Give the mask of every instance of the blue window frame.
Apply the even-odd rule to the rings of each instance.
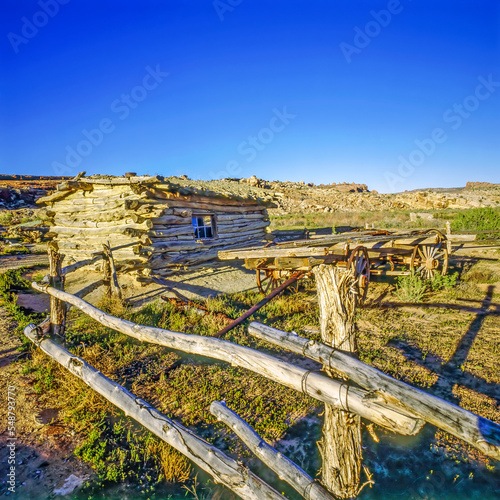
[[[214,216],[210,215],[192,215],[192,223],[194,231],[195,238],[200,239],[215,238],[215,223]]]

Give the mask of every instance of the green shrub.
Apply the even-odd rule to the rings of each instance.
[[[444,289],[449,289],[454,287],[457,283],[459,275],[458,272],[452,274],[444,275],[438,272],[427,282],[431,291],[438,291]]]
[[[476,208],[465,211],[458,214],[451,223],[451,229],[455,231],[466,230],[477,231],[500,230],[500,209],[488,207]]]
[[[396,296],[401,300],[405,302],[416,303],[421,302],[427,290],[427,284],[418,274],[411,273],[411,274],[398,277],[396,285]]]
[[[0,214],[0,224],[3,225],[10,225],[12,222],[14,218],[14,214],[12,212],[8,211],[2,211]]]
[[[399,276],[396,283],[396,296],[404,302],[417,303],[421,302],[426,293],[431,292],[436,292],[445,289],[453,288],[457,284],[458,276],[458,272],[448,275],[443,275],[439,272],[436,272],[432,278],[426,280],[414,273],[407,275]]]
[[[7,311],[11,317],[18,325],[16,331],[21,334],[25,326],[31,322],[37,324],[42,320],[44,315],[35,313],[27,315],[21,307],[17,305],[17,298],[15,291],[30,289],[30,282],[22,276],[27,268],[20,268],[16,269],[10,269],[0,275],[0,302]],[[23,344],[19,349],[23,351],[29,348],[31,343],[23,334],[21,337]]]

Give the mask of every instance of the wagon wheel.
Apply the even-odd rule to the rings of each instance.
[[[446,237],[442,232],[436,229],[430,229],[424,232],[426,233],[423,234],[428,234],[432,233],[436,234],[437,238],[437,243],[442,243],[440,242],[446,241],[447,238]]]
[[[354,272],[357,283],[359,298],[359,302],[362,303],[365,299],[367,294],[370,277],[370,262],[367,249],[362,246],[357,246],[351,253],[347,263],[347,268],[351,268]]]
[[[277,269],[256,269],[256,277],[257,285],[261,293],[265,295],[271,292],[277,288],[289,278],[290,272],[288,271]],[[298,290],[298,281],[288,287],[291,290],[296,293]]]
[[[448,266],[448,252],[443,240],[433,244],[420,244],[415,247],[412,254],[410,266],[411,272],[419,275],[423,278],[432,279],[439,271],[442,275],[446,274]]]

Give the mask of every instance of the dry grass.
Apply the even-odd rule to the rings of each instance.
[[[312,442],[306,459],[290,445],[290,457],[300,463],[317,464],[314,433],[319,430],[316,415],[322,408],[318,402],[242,369],[194,356],[179,355],[159,346],[144,344],[112,331],[81,315],[74,313],[68,335],[69,348],[108,376],[155,406],[161,411],[187,425],[214,444],[247,463],[253,463],[248,450],[221,424],[215,422],[208,409],[213,400],[223,400],[271,443]],[[422,304],[404,303],[393,294],[394,288],[376,305],[374,301],[387,288],[387,284],[371,283],[367,307],[358,309],[357,318],[360,359],[394,376],[500,423],[498,407],[500,378],[498,367],[500,319],[498,315],[480,315],[488,289],[499,269],[496,262],[480,262],[468,268],[456,288],[427,293]],[[400,488],[399,482],[411,481],[412,474],[434,464],[441,463],[444,477],[443,490],[453,483],[454,476],[472,473],[486,483],[500,480],[494,463],[446,433],[426,428],[416,444],[401,450],[391,442],[394,438],[376,428],[382,443],[375,445],[365,436],[366,460],[380,485],[379,492],[387,488]],[[105,419],[104,436],[110,433],[119,414],[112,406],[77,379],[35,350],[31,364],[44,398],[50,398],[63,408],[66,420],[85,436],[96,422]],[[115,315],[141,323],[203,335],[213,335],[228,323],[222,313],[233,319],[262,298],[260,294],[247,292],[201,302],[210,311],[205,316],[170,304],[157,302],[133,313],[120,301],[107,301],[100,306]],[[284,330],[295,330],[301,334],[319,327],[318,305],[314,298],[315,284],[308,283],[298,294],[281,295],[258,312],[253,318]],[[157,440],[142,441],[144,461],[155,457],[156,476],[178,483],[193,477],[188,461],[173,449]],[[285,358],[285,353],[249,336],[244,326],[240,326],[224,337],[240,344],[269,350]],[[139,446],[121,435],[123,448]],[[304,432],[301,424],[307,420],[315,423]],[[494,291],[490,302],[498,305],[499,297]],[[306,336],[317,339],[318,333]],[[314,475],[318,469],[307,471]]]

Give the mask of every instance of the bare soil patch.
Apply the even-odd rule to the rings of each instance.
[[[72,454],[76,444],[73,431],[59,417],[57,409],[46,406],[41,395],[37,394],[33,387],[35,380],[22,374],[22,366],[18,361],[20,354],[17,350],[21,344],[19,338],[14,332],[16,324],[9,320],[4,309],[0,307],[0,447],[0,495],[12,494],[12,498],[38,500],[61,497],[53,492],[63,487],[67,478],[73,475],[79,480],[72,479],[74,487],[95,474],[88,465],[77,460]],[[15,388],[16,418],[15,425],[16,429],[15,454],[16,482],[15,494],[8,491],[7,476],[9,469],[8,457],[9,449],[5,446],[11,443],[7,430],[7,403],[9,386]],[[63,492],[71,492],[73,488],[67,487]]]

